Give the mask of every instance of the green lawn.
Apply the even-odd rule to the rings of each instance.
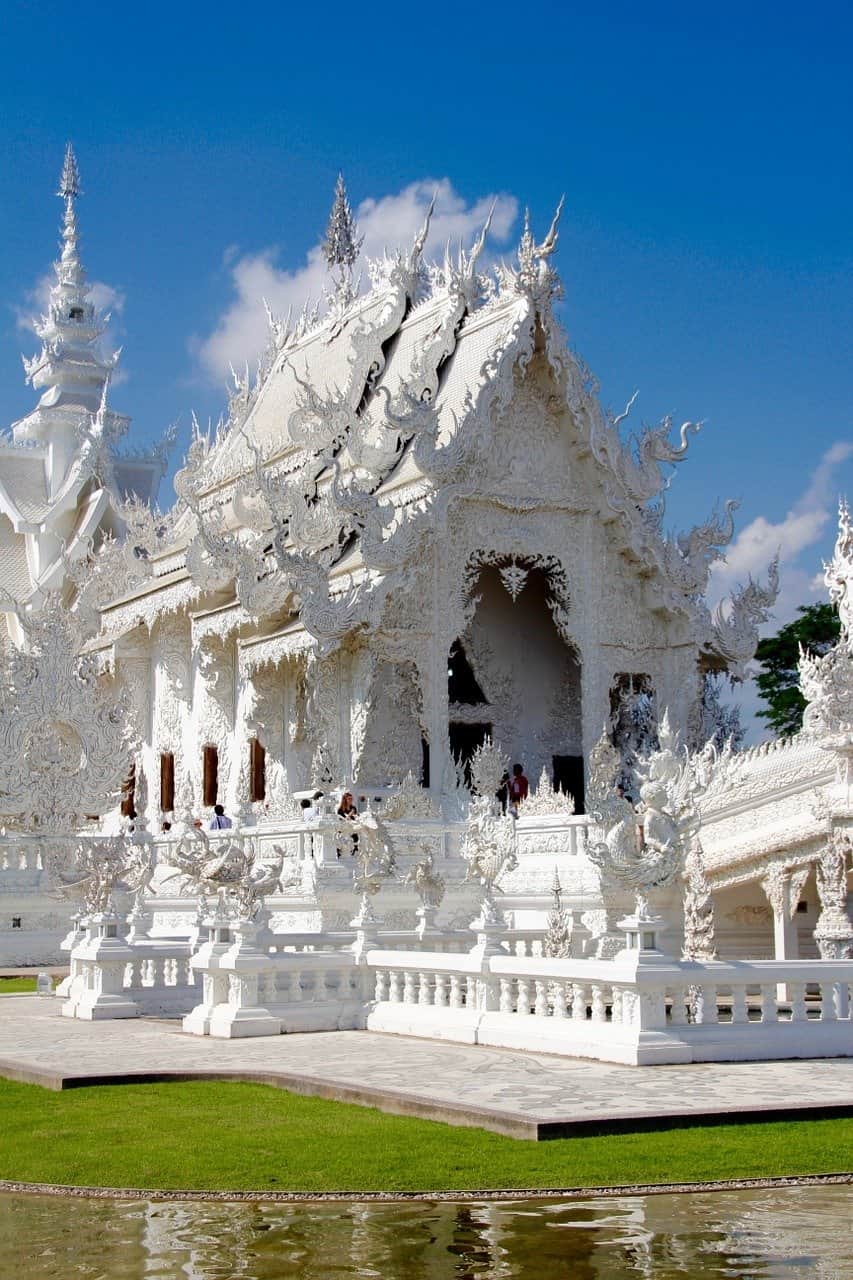
[[[0,995],[6,995],[27,992],[34,992],[36,989],[36,977],[4,977],[0,979]]]
[[[175,1189],[190,1188],[325,1191],[533,1188],[706,1181],[718,1179],[846,1171],[853,1167],[853,1118],[682,1128],[658,1132],[575,1138],[538,1143],[418,1119],[390,1116],[372,1109],[293,1095],[263,1085],[207,1082],[117,1086],[56,1092],[0,1080],[0,1178],[37,1182]]]

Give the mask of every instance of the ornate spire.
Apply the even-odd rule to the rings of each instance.
[[[333,313],[342,313],[355,296],[352,274],[363,240],[358,234],[358,228],[347,195],[343,175],[339,173],[336,184],[334,200],[322,249],[334,281],[334,293],[331,300]]]
[[[67,199],[73,199],[78,197],[80,193],[79,171],[74,151],[70,141],[66,147],[59,188],[57,194],[61,197]]]
[[[113,432],[123,430],[127,422],[103,411],[105,392],[119,356],[102,353],[100,342],[107,320],[95,308],[80,255],[76,203],[81,193],[79,168],[70,142],[66,148],[57,194],[64,202],[61,256],[54,266],[56,281],[51,290],[47,315],[34,322],[35,332],[42,342],[41,351],[31,359],[23,359],[27,382],[43,393],[38,408],[14,426],[15,439],[50,439],[55,442],[64,437],[69,450],[73,451],[81,421],[101,411]]]
[[[358,228],[348,198],[343,175],[339,172],[336,184],[334,200],[323,245],[323,254],[330,268],[351,272],[363,242],[363,237],[358,237]]]
[[[77,226],[75,200],[80,196],[80,184],[79,171],[72,145],[67,143],[57,196],[65,200],[65,209],[62,233],[63,244],[61,258],[55,269],[60,287],[64,286],[67,291],[65,297],[69,310],[72,306],[85,308],[87,304],[87,291],[85,287],[85,272],[79,257],[78,247],[79,235]]]

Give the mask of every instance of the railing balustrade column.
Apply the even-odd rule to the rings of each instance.
[[[432,987],[430,974],[426,971],[420,971],[419,976],[418,1005],[427,1006],[432,1004]]]
[[[535,996],[534,1011],[536,1016],[545,1017],[549,1016],[548,989],[548,983],[542,980],[536,980],[535,985]]]
[[[591,1019],[595,1022],[602,1022],[606,1020],[606,1009],[604,995],[604,989],[601,985],[595,984],[592,987]]]
[[[697,989],[696,1008],[696,1022],[709,1025],[718,1023],[719,1019],[718,1013],[717,992],[716,986],[709,983],[703,985]]]
[[[572,983],[572,1019],[586,1020],[587,998],[587,988],[584,984]]]
[[[833,997],[835,1012],[837,1019],[849,1020],[850,1016],[850,984],[846,982],[834,984],[833,991]]]
[[[458,974],[452,974],[450,977],[450,1007],[454,1009],[461,1008],[463,1004],[462,991],[462,977]]]
[[[434,1005],[441,1008],[447,1007],[448,1001],[448,982],[447,975],[443,973],[436,973],[434,980]]]
[[[820,987],[821,1017],[821,1022],[832,1022],[837,1021],[835,994],[837,984],[826,983],[821,982]]]
[[[377,968],[375,976],[375,995],[374,997],[377,1002],[385,1002],[388,998],[388,974],[387,970]]]
[[[124,985],[133,993],[141,991],[142,987],[142,963],[139,958],[135,958],[128,962]]]
[[[788,984],[791,1001],[791,1022],[802,1022],[807,1020],[807,1014],[805,1000],[805,984],[801,982],[797,982]]]
[[[390,974],[390,989],[389,998],[392,1003],[401,1003],[403,998],[402,992],[403,984],[403,976],[400,970],[392,970]]]
[[[414,972],[410,970],[406,970],[404,976],[403,1000],[404,1004],[410,1005],[416,1003],[416,976]]]
[[[687,1022],[687,1015],[685,993],[685,988],[679,987],[671,990],[671,999],[670,1020],[673,1025],[685,1025]]]
[[[563,1019],[567,1017],[567,1010],[566,991],[564,983],[559,981],[552,984],[552,999],[553,1017]]]
[[[761,994],[761,1023],[774,1023],[778,1021],[777,995],[777,985],[770,983],[763,983],[760,988]]]
[[[742,985],[738,985],[732,987],[731,1020],[732,1024],[743,1024],[748,1022],[748,1011],[746,993],[746,987]]]
[[[530,1015],[530,997],[529,982],[527,978],[519,977],[517,984],[517,1013],[520,1015]]]
[[[611,1021],[615,1024],[621,1024],[623,1020],[623,1004],[624,992],[621,987],[615,986],[612,989],[611,1016]]]

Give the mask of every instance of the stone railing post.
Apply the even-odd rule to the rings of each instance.
[[[72,959],[85,976],[85,986],[74,985],[61,1010],[63,1016],[92,1021],[135,1017],[140,1013],[137,1005],[124,988],[125,969],[134,956],[132,950],[120,935],[124,919],[111,911],[94,914],[88,921],[86,938],[73,949]]]

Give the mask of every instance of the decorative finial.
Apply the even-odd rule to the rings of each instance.
[[[78,197],[80,193],[80,184],[79,171],[74,151],[70,141],[66,147],[59,188],[57,194],[61,197],[67,199],[73,199]]]
[[[529,295],[539,309],[545,309],[554,298],[562,296],[561,287],[558,277],[548,261],[555,251],[558,238],[558,227],[565,197],[561,197],[547,235],[541,243],[536,244],[531,230],[529,210],[525,209],[524,226],[517,253],[519,265],[514,277],[516,290]]]
[[[339,173],[336,184],[334,200],[322,249],[326,261],[330,268],[339,267],[344,273],[349,273],[354,265],[364,238],[358,236],[358,228],[348,200],[343,174]]]

